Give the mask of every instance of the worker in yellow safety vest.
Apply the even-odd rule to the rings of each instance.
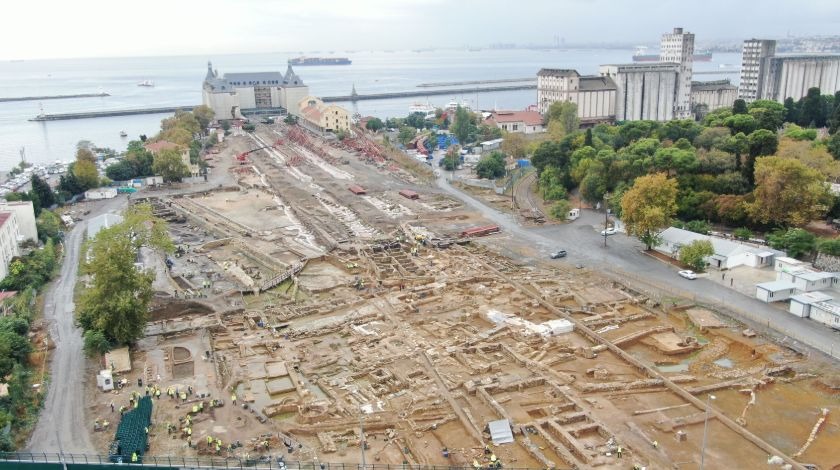
[[[491,454],[490,459],[491,462],[496,462],[497,458],[495,455],[496,454]]]
[[[236,404],[237,397],[235,393],[231,395],[231,400],[233,404],[233,405],[237,405]]]
[[[478,462],[477,460],[473,460],[473,464],[472,462],[474,468],[477,469],[481,468],[481,466]]]
[[[208,446],[213,444],[213,437],[209,435],[208,434],[207,439],[206,437]]]
[[[137,463],[138,461],[138,454],[135,452],[133,452],[131,458],[131,462],[133,463]]]

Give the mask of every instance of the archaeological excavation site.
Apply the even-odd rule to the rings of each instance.
[[[706,468],[774,468],[767,459],[800,468],[809,463],[827,470],[838,463],[840,381],[829,363],[753,333],[721,311],[654,293],[586,266],[510,254],[529,250],[510,233],[484,230],[494,222],[437,185],[430,167],[407,160],[363,137],[326,141],[292,125],[274,124],[230,136],[208,162],[215,176],[224,174],[226,183],[212,189],[171,195],[142,192],[131,203],[149,203],[167,224],[177,250],[172,255],[146,254],[143,261],[157,270],[155,304],[145,336],[129,353],[113,352],[116,390],[91,392],[88,416],[118,422],[121,407],[152,399],[147,456],[178,456],[313,468],[412,467],[603,469],[696,469],[702,458]],[[113,430],[93,434],[98,448],[107,454],[114,438]]]

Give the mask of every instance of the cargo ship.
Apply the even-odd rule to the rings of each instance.
[[[295,66],[307,66],[330,65],[349,65],[353,62],[345,57],[332,57],[328,58],[320,57],[298,57],[289,60],[289,64]]]
[[[646,48],[638,48],[632,57],[634,62],[656,62],[660,61],[659,54],[645,54]],[[698,52],[693,55],[693,61],[698,62],[707,62],[711,61],[713,56],[711,52],[706,51],[704,52]]]

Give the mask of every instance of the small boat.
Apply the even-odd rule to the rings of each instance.
[[[137,86],[146,87],[153,87],[155,86],[153,81],[149,80],[143,80],[137,84]]]
[[[122,132],[121,130],[119,134],[120,136],[121,137],[127,137],[128,135],[124,130]]]

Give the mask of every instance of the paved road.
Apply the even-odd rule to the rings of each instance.
[[[60,275],[49,287],[45,295],[44,318],[50,325],[50,336],[55,345],[52,358],[49,387],[43,409],[26,450],[33,451],[80,453],[96,453],[88,434],[94,423],[87,423],[85,415],[84,383],[93,377],[86,377],[87,371],[80,328],[75,327],[74,306],[74,289],[76,284],[81,244],[87,224],[87,220],[76,224],[64,239],[65,253]],[[89,217],[110,211],[117,211],[125,205],[125,198],[118,198],[99,204],[93,209]]]
[[[629,277],[628,281],[645,284],[648,288],[669,290],[693,296],[696,301],[722,307],[735,317],[754,327],[762,327],[778,339],[798,348],[804,344],[812,348],[840,359],[840,333],[815,322],[799,318],[708,279],[686,280],[676,275],[676,269],[642,253],[644,246],[636,239],[620,234],[609,237],[604,248],[604,238],[598,234],[604,225],[603,213],[587,210],[583,210],[580,218],[571,223],[529,228],[521,227],[512,215],[503,213],[450,185],[448,179],[449,173],[442,171],[436,182],[442,190],[459,199],[510,234],[514,243],[518,240],[536,250],[541,258],[547,258],[550,252],[565,248],[569,253],[567,258],[554,262],[578,264],[601,270],[616,277]]]

